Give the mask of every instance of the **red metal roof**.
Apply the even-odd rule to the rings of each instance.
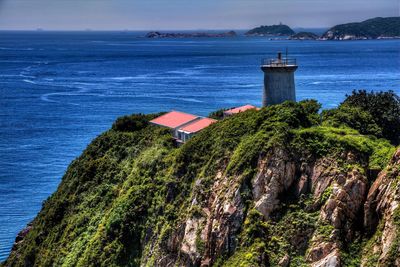
[[[207,118],[202,118],[202,119],[195,121],[186,126],[179,129],[180,131],[184,131],[190,133],[195,133],[207,127],[213,123],[217,122],[218,121],[213,119]]]
[[[228,110],[224,111],[224,113],[231,115],[231,114],[235,114],[246,111],[252,109],[258,109],[258,108],[252,105],[243,105],[245,106],[238,107]]]
[[[198,118],[198,116],[181,112],[176,111],[172,111],[168,113],[167,113],[152,120],[149,122],[151,123],[171,128],[176,128],[182,125]]]

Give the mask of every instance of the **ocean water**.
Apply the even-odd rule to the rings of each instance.
[[[297,58],[299,67],[296,73],[297,99],[315,98],[326,108],[336,107],[352,89],[383,90],[393,90],[400,95],[400,40],[390,40],[333,42],[327,41],[294,41],[239,37],[226,39],[211,38],[201,39],[148,39],[137,37],[144,33],[111,32],[0,32],[0,261],[7,257],[16,235],[39,211],[43,202],[56,188],[69,163],[78,156],[91,140],[109,127],[117,117],[125,114],[158,112],[173,109],[204,115],[219,108],[248,104],[261,105],[263,74],[258,66],[263,57],[275,57],[276,51],[288,49],[291,56]]]

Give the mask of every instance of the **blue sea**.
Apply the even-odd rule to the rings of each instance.
[[[393,90],[400,95],[400,40],[350,41],[294,41],[239,37],[235,38],[173,39],[146,39],[140,36],[146,34],[135,32],[44,32],[0,32],[0,210],[0,261],[7,257],[17,233],[35,217],[45,199],[56,190],[62,176],[70,162],[77,157],[92,139],[109,128],[117,117],[126,114],[159,112],[173,109],[204,115],[219,108],[230,107],[246,104],[261,105],[263,74],[259,66],[262,58],[275,57],[276,53],[287,48],[291,57],[295,57],[299,65],[296,76],[297,100],[312,98],[319,100],[325,109],[336,107],[353,89],[380,90]]]

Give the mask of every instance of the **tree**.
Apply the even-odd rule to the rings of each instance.
[[[372,115],[372,117],[376,123],[382,130],[382,136],[391,141],[395,145],[400,145],[400,97],[392,91],[384,92],[368,92],[364,90],[359,90],[357,91],[353,91],[351,95],[347,95],[345,101],[341,104],[339,108],[344,106],[351,107],[358,107]]]
[[[112,126],[112,129],[116,131],[126,132],[130,132],[139,130],[147,126],[148,124],[148,119],[146,115],[140,114],[134,114],[132,115],[120,117],[116,120]]]

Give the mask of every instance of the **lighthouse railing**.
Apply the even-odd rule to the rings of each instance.
[[[261,61],[261,65],[264,66],[273,66],[271,67],[277,66],[275,67],[284,66],[293,66],[297,65],[296,59],[292,58],[273,59],[267,58],[269,59],[262,59]]]

